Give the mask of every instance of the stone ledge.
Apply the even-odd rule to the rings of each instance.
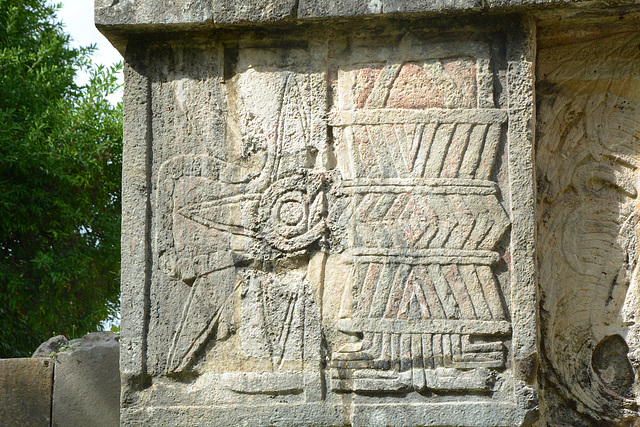
[[[543,19],[554,16],[557,9],[576,16],[593,14],[594,10],[602,14],[614,14],[626,8],[640,5],[640,0],[208,0],[186,0],[178,2],[162,2],[143,0],[95,0],[95,25],[123,55],[130,34],[151,33],[155,34],[179,31],[194,31],[218,28],[233,28],[252,27],[277,24],[282,25],[292,25],[329,20],[338,20],[379,17],[415,18],[442,13],[462,12],[483,13],[511,13],[530,12]]]
[[[201,26],[255,25],[286,21],[302,21],[327,18],[405,14],[406,15],[454,11],[488,11],[492,10],[561,7],[600,9],[640,4],[639,0],[605,1],[583,0],[296,0],[193,0],[177,2],[163,2],[139,0],[95,0],[95,24],[102,32],[114,28],[136,30],[145,28],[154,30],[191,28]]]

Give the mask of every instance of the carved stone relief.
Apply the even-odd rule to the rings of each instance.
[[[640,345],[636,320],[638,306],[638,169],[640,162],[638,92],[640,88],[638,75],[640,38],[636,32],[625,31],[624,27],[599,29],[587,27],[562,34],[549,30],[544,33],[538,59],[538,137],[537,150],[540,282],[542,302],[541,322],[545,356],[541,376],[549,423],[576,425],[627,425],[638,418],[637,400]]]
[[[497,183],[491,179],[507,113],[494,107],[487,45],[443,44],[428,46],[441,57],[421,57],[420,49],[406,50],[384,63],[351,63],[339,68],[337,102],[330,121],[334,128],[337,163],[347,201],[342,215],[348,223],[348,252],[351,256],[353,282],[345,288],[337,329],[355,339],[337,348],[333,355],[333,391],[394,392],[437,390],[458,390],[491,391],[496,374],[485,368],[504,368],[504,341],[511,331],[500,290],[491,268],[501,257],[494,249],[509,227],[509,218],[496,196]],[[352,371],[353,380],[344,379],[344,369]],[[416,43],[407,35],[401,44]],[[463,374],[454,368],[465,368]]]
[[[149,407],[171,422],[216,416],[215,425],[524,425],[535,418],[537,409],[535,377],[522,374],[522,359],[535,361],[534,329],[513,306],[514,299],[536,300],[512,263],[524,251],[518,231],[529,212],[511,204],[512,174],[528,173],[510,158],[514,146],[529,150],[533,141],[512,127],[529,119],[509,97],[528,88],[526,53],[531,41],[521,28],[508,28],[515,36],[507,40],[502,33],[454,33],[436,38],[429,32],[408,31],[390,27],[377,37],[346,37],[339,32],[316,32],[270,44],[249,35],[235,43],[209,41],[211,75],[159,67],[149,84],[152,103],[167,108],[185,91],[181,72],[199,76],[188,84],[191,96],[208,96],[224,118],[225,131],[211,128],[208,115],[177,111],[171,120],[151,119],[152,151],[151,278],[143,304],[148,312],[143,371],[154,379],[139,391],[129,390],[124,419],[133,424],[150,419]],[[184,64],[195,63],[198,53],[188,52],[179,57]],[[171,128],[182,128],[173,141]],[[532,190],[522,196],[533,203]]]

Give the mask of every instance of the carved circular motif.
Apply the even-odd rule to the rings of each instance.
[[[264,193],[260,202],[260,219],[265,240],[277,249],[287,252],[297,251],[305,248],[321,237],[327,227],[322,215],[324,196],[323,192],[317,189],[309,193],[308,185],[310,179],[307,175],[297,174],[288,177],[282,178],[273,183]]]
[[[288,226],[294,226],[300,224],[306,217],[306,210],[304,204],[297,200],[282,200],[279,205],[279,209],[278,215],[281,222]]]
[[[307,198],[304,191],[296,188],[290,189],[281,187],[282,182],[279,181],[273,185],[280,184],[275,188],[273,186],[268,189],[263,200],[268,202],[270,206],[262,206],[270,209],[264,209],[263,217],[266,221],[265,231],[276,233],[278,237],[290,238],[302,234],[307,231],[308,213]]]

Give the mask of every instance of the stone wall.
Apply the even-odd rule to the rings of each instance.
[[[0,359],[0,420],[4,426],[30,426],[39,427],[51,425],[51,414],[53,375],[53,361],[48,359],[34,359],[21,358],[17,359]]]
[[[640,345],[634,318],[638,311],[636,270],[638,133],[636,105],[640,35],[634,2],[617,2],[615,7],[593,2],[450,2],[196,1],[167,4],[142,0],[96,1],[96,23],[126,57],[121,364],[123,425],[308,425],[401,426],[625,425],[638,419],[636,392]]]
[[[119,348],[117,336],[109,331],[89,334],[79,339],[68,341],[62,336],[55,337],[40,346],[31,358],[9,359],[0,359],[0,425],[10,427],[77,427],[110,427],[119,425],[120,379],[118,365]]]

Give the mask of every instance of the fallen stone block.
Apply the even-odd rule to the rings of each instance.
[[[29,426],[33,427],[50,426],[51,417],[52,392],[54,365],[53,360],[44,358],[20,358],[16,359],[0,359],[0,425],[5,426]]]

